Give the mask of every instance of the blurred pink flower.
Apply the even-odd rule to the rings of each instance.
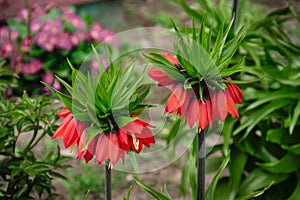
[[[29,15],[28,9],[23,8],[23,10],[22,8],[17,16],[16,15],[16,20],[19,21],[24,22],[28,21]]]
[[[64,17],[67,16],[68,16],[74,13],[72,10],[67,7],[62,7],[61,10]]]
[[[49,71],[45,71],[47,72],[43,73],[41,77],[42,81],[50,85],[52,85],[54,83],[55,77],[53,73]]]
[[[59,32],[61,27],[61,23],[58,22],[58,20],[52,21],[54,20],[48,19],[44,22],[44,23],[42,27],[42,31],[45,32],[49,33],[48,34],[52,33],[50,34],[55,34]]]
[[[121,42],[120,41],[115,35],[115,33],[111,31],[106,29],[107,30],[103,30],[100,34],[100,38],[101,37],[103,42],[114,45],[117,47],[119,47]]]
[[[50,36],[47,32],[43,31],[39,33],[35,36],[35,38],[34,39],[37,45],[45,49],[50,52],[53,51],[55,43],[56,43],[56,38]]]
[[[38,32],[41,28],[43,24],[43,22],[42,22],[38,19],[33,19],[30,24],[30,30],[33,34],[34,33]]]
[[[91,38],[97,42],[102,42],[103,39],[101,35],[102,28],[100,24],[96,22],[93,22],[90,30],[90,34]]]
[[[48,88],[44,86],[42,90],[43,92],[47,93],[51,93],[51,90]]]
[[[95,74],[99,72],[99,66],[98,62],[96,58],[93,58],[91,61],[91,70],[92,74]],[[100,57],[103,65],[104,65],[105,69],[107,69],[109,64],[108,61],[107,57],[103,56]]]
[[[76,28],[80,28],[84,29],[85,27],[85,23],[78,15],[74,14],[72,15],[70,15],[70,19],[69,20],[72,25]]]
[[[78,46],[79,45],[81,41],[77,34],[74,34],[74,33],[69,37],[71,37],[71,41],[73,46]]]
[[[18,73],[26,75],[33,75],[35,74],[43,68],[43,63],[37,59],[31,59],[31,60],[25,63],[18,63],[16,69]]]
[[[21,44],[20,49],[22,52],[29,52],[31,48],[32,44],[32,37],[28,35],[22,40]]]
[[[36,3],[33,3],[31,6],[31,17],[32,19],[43,16],[47,14],[47,12],[44,7],[43,7]]]
[[[78,16],[78,15],[68,8],[67,7],[63,7],[62,10],[63,16],[65,20],[69,22],[76,28],[85,29],[85,23],[83,19]]]
[[[9,36],[11,40],[16,40],[18,38],[19,34],[19,32],[17,30],[13,29],[12,28],[9,32]]]
[[[12,42],[8,42],[4,44],[3,47],[3,48],[7,54],[13,53],[11,52],[14,50],[14,46]]]
[[[57,34],[61,32],[62,28],[62,21],[59,19],[55,19],[57,20],[52,20],[49,22],[51,27],[49,33],[53,34]]]
[[[52,85],[53,88],[57,90],[60,90],[61,89],[61,85],[56,79]]]
[[[15,49],[15,47],[13,43],[11,42],[7,42],[5,43],[1,46],[0,47],[0,57],[5,58],[3,59],[7,58],[12,55],[12,54]]]
[[[32,19],[33,19],[46,15],[47,13],[45,9],[36,3],[35,3],[31,5],[29,9],[24,8],[20,10],[20,11],[16,17],[16,21],[21,22],[27,22]],[[31,12],[31,16],[30,14],[31,19],[29,19],[29,10]]]
[[[9,31],[7,26],[1,26],[0,29],[0,40],[1,38],[0,42],[6,41],[9,40]]]
[[[70,35],[68,33],[64,32],[62,33],[60,33],[56,35],[56,39],[57,39],[56,43],[56,47],[57,47],[64,50],[71,50],[72,48],[72,43],[70,37]]]
[[[54,89],[59,90],[61,89],[61,84],[56,80],[55,79],[53,84],[50,84]],[[51,93],[51,90],[49,88],[45,87],[44,86],[42,90],[47,93]]]
[[[90,36],[88,32],[82,29],[78,29],[80,30],[76,30],[76,31],[72,33],[75,35],[81,40],[79,41],[84,41],[85,40],[86,41],[90,39]]]

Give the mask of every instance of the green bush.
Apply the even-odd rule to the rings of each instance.
[[[60,155],[60,149],[43,152],[43,147],[39,145],[41,140],[45,139],[49,139],[56,127],[55,122],[57,121],[56,112],[52,105],[54,100],[45,95],[34,98],[29,98],[25,92],[22,97],[18,97],[10,99],[6,99],[4,93],[8,86],[12,84],[1,79],[4,77],[9,78],[13,74],[8,71],[0,69],[0,74],[1,80],[0,89],[1,93],[0,100],[0,185],[0,199],[53,199],[58,195],[54,193],[55,188],[52,181],[54,177],[63,178],[65,177],[57,171],[69,167],[64,163],[69,159]]]

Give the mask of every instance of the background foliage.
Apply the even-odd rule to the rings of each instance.
[[[4,92],[6,88],[12,85],[5,80],[0,82],[0,89],[1,93],[0,98],[0,160],[0,199],[35,199],[39,198],[48,199],[53,199],[58,195],[54,193],[53,177],[66,178],[57,169],[64,169],[68,167],[65,163],[69,158],[60,155],[60,150],[58,147],[47,152],[43,152],[44,149],[39,145],[40,141],[52,135],[56,127],[55,122],[57,121],[56,110],[50,106],[54,100],[45,95],[34,98],[29,98],[25,91],[22,97],[17,97],[10,99],[5,98]],[[4,76],[8,79],[14,74],[0,67],[0,78]]]

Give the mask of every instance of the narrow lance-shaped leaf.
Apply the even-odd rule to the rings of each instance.
[[[148,192],[154,197],[158,200],[171,200],[171,199],[160,192],[157,191],[153,189],[141,181],[135,177],[135,179],[136,183]]]
[[[205,193],[206,200],[207,199],[214,199],[214,195],[215,189],[219,180],[220,177],[223,171],[226,167],[230,159],[230,151],[229,151],[227,156],[224,159],[214,177],[211,183],[207,189]]]
[[[294,115],[293,115],[291,123],[289,129],[290,134],[292,134],[295,126],[296,126],[297,123],[299,118],[300,112],[300,99],[299,99],[297,104],[294,109]]]

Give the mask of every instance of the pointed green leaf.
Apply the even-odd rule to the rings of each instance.
[[[293,145],[281,145],[282,150],[283,149],[291,152],[298,155],[300,154],[300,144],[297,144]]]
[[[229,151],[227,156],[225,157],[224,158],[224,159],[214,177],[211,183],[207,189],[205,193],[206,200],[207,199],[214,199],[214,195],[216,187],[222,173],[226,167],[228,163],[230,160],[230,151]]]
[[[163,194],[153,189],[141,181],[139,180],[135,177],[135,179],[136,183],[148,192],[154,197],[158,200],[172,200]]]
[[[118,116],[114,116],[114,119],[118,126],[119,127],[123,127],[127,125],[129,123],[136,120],[138,118],[133,117],[121,116],[116,115]]]
[[[43,82],[40,82],[43,84],[48,88],[60,98],[60,99],[68,109],[71,113],[72,112],[73,106],[72,102],[72,98],[66,95],[55,89],[48,84]]]
[[[275,162],[261,163],[257,163],[258,166],[267,171],[269,171],[275,173],[289,173],[294,172],[300,168],[300,156],[289,152],[284,157],[279,160]]]
[[[281,182],[285,180],[289,177],[287,174],[271,173],[268,172],[258,168],[255,168],[254,170],[250,172],[247,176],[242,182],[239,189],[239,197],[249,194],[266,187],[273,183],[274,184],[280,183]]]
[[[289,129],[289,133],[292,134],[295,126],[296,126],[297,123],[299,118],[300,112],[300,98],[297,104],[294,109],[294,115],[293,115],[291,123]]]
[[[295,187],[293,194],[287,199],[290,200],[299,200],[300,198],[300,186],[299,171],[297,174],[297,180],[298,182],[296,188]]]

